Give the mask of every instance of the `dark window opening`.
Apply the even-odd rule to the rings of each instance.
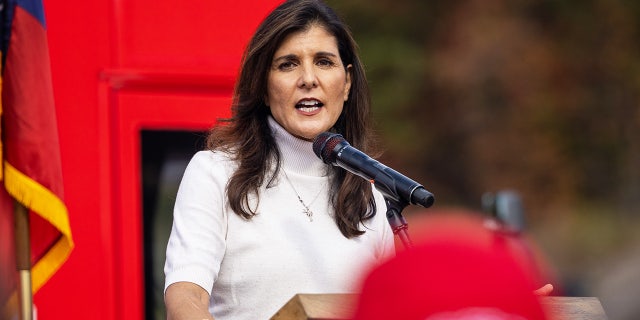
[[[193,155],[204,148],[206,133],[202,132],[182,131],[166,131],[142,130],[141,134],[143,217],[143,236],[145,308],[146,319],[166,320],[166,312],[164,304],[164,262],[166,254],[166,247],[172,224],[173,216],[173,207],[177,190],[186,166]]]

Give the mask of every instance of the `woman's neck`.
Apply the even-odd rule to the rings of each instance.
[[[270,116],[268,119],[270,127],[281,155],[281,164],[283,169],[293,172],[315,176],[323,176],[327,175],[328,170],[328,165],[324,164],[313,152],[313,142],[296,137],[287,131]]]

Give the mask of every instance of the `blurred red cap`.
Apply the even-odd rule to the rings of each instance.
[[[372,270],[364,281],[354,318],[360,320],[393,319],[546,319],[538,297],[533,292],[537,285],[517,255],[513,254],[509,236],[485,225],[487,221],[478,217],[458,215],[454,217],[431,218],[418,237],[414,248],[400,252],[392,259]]]

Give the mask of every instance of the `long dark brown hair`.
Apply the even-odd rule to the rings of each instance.
[[[292,33],[305,30],[315,24],[322,26],[337,39],[339,53],[344,67],[351,65],[351,76],[352,86],[342,112],[332,130],[342,135],[354,147],[365,152],[369,152],[371,139],[371,117],[370,96],[364,69],[357,53],[357,46],[348,28],[335,12],[320,0],[299,0],[285,2],[272,11],[260,25],[250,41],[243,56],[240,73],[234,90],[231,118],[222,120],[223,124],[212,129],[207,140],[207,147],[212,150],[218,149],[230,152],[239,165],[227,185],[226,193],[230,207],[235,213],[249,220],[255,213],[249,201],[250,195],[258,196],[260,186],[264,183],[271,183],[277,175],[280,168],[280,155],[267,120],[271,110],[266,106],[264,99],[267,95],[267,82],[269,70],[275,52],[286,37]],[[344,236],[350,238],[363,234],[359,227],[361,223],[375,215],[376,207],[369,182],[338,167],[332,167],[331,201],[335,211],[335,222]]]

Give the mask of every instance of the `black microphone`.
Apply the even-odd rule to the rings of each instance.
[[[365,179],[372,181],[374,185],[384,196],[394,200],[422,206],[427,208],[434,204],[434,196],[421,185],[396,171],[386,166],[353,147],[339,134],[327,132],[323,132],[314,139],[313,146],[313,151],[324,163],[340,167]]]

